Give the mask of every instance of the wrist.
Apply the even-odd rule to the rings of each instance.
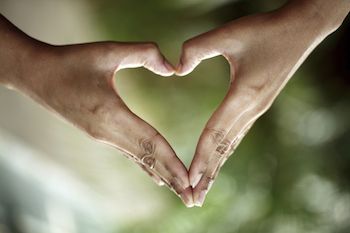
[[[32,59],[30,55],[32,50],[32,45],[28,44],[11,43],[6,49],[2,51],[1,57],[0,61],[4,61],[1,68],[2,70],[1,75],[0,82],[6,86],[12,87],[18,89],[25,79],[26,74],[28,74],[28,65],[33,62],[33,57]]]
[[[4,17],[0,14],[0,52],[0,61],[1,65],[0,70],[0,83],[10,86],[15,86],[19,79],[23,78],[24,70],[24,65],[29,62],[28,55],[32,48],[34,40],[29,37],[24,33],[17,28]]]
[[[350,0],[291,0],[286,6],[281,9],[282,12],[287,15],[293,16],[303,24],[312,25],[313,30],[325,36],[329,35],[340,27],[350,10]]]

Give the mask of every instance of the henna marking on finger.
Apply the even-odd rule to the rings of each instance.
[[[143,151],[144,151],[143,155],[149,155],[154,153],[154,146],[150,140],[143,140],[140,142],[140,146]]]
[[[205,178],[205,185],[206,183],[205,187],[201,188],[203,189],[201,190],[208,191],[214,182],[214,181],[216,177],[214,174],[214,176],[210,175],[206,175]]]
[[[222,141],[216,149],[216,152],[220,153],[218,154],[222,156],[224,155],[229,151],[231,143],[229,140],[226,140]]]
[[[146,165],[151,169],[153,169],[155,167],[156,159],[154,158],[154,154],[155,148],[151,141],[149,140],[143,140],[141,141],[140,142],[140,147],[143,152],[141,156],[140,157],[142,164]]]

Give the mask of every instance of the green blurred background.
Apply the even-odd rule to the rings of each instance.
[[[74,128],[51,115],[31,101],[14,92],[1,87],[0,96],[0,233],[81,232],[122,233],[137,232],[162,233],[195,232],[250,233],[264,232],[279,233],[350,233],[350,29],[349,18],[339,30],[324,41],[311,55],[294,76],[267,113],[256,122],[232,157],[227,161],[202,208],[187,209],[168,189],[158,187],[137,167],[112,148],[96,143]],[[273,10],[283,5],[287,1],[275,0],[155,0],[150,1],[124,0],[47,1],[43,0],[0,0],[0,12],[30,35],[46,42],[57,44],[78,43],[101,40],[130,41],[153,41],[158,43],[163,53],[173,64],[177,64],[182,43],[187,39],[244,15]],[[117,75],[117,81],[121,95],[131,109],[158,129],[166,137],[186,166],[190,164],[198,138],[206,122],[225,95],[229,80],[229,66],[223,58],[218,57],[204,62],[191,74],[183,78],[163,78],[141,69],[121,71]]]

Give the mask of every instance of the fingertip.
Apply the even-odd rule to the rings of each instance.
[[[175,73],[176,75],[181,76],[182,76],[182,72],[183,74],[182,70],[182,66],[183,66],[181,62],[176,66]]]
[[[205,200],[206,196],[208,192],[208,190],[205,186],[205,184],[203,188],[203,184],[206,182],[202,179],[201,180],[202,185],[199,185],[195,187],[197,188],[193,188],[193,199],[194,205],[198,207],[202,207]]]
[[[175,71],[175,70],[174,66],[165,59],[164,61],[164,65],[168,71],[172,73],[172,75]]]
[[[182,67],[184,67],[181,63],[176,69],[175,74],[178,76],[183,76],[181,77],[188,75],[190,73],[191,73],[192,70],[186,70]]]
[[[164,77],[168,77],[173,76],[175,72],[173,71],[165,71],[167,72],[163,72],[161,75]]]
[[[162,64],[161,68],[160,66],[151,68],[149,66],[149,70],[150,70],[154,73],[161,76],[166,77],[168,77],[174,75],[175,71],[173,70],[169,70],[166,66],[165,64]]]
[[[191,208],[195,206],[193,199],[193,191],[191,186],[190,186],[185,189],[184,190],[180,195],[181,198],[183,202],[187,208]]]
[[[187,57],[186,53],[182,52],[184,53],[181,55],[180,60],[177,66],[176,65],[175,74],[178,76],[184,76],[188,74],[189,73],[191,72],[186,72],[187,61],[186,57]]]
[[[204,190],[202,190],[197,197],[197,199],[195,199],[194,204],[194,205],[198,207],[202,207],[206,197],[207,192]]]

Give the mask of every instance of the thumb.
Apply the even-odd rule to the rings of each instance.
[[[199,65],[201,61],[217,56],[221,54],[215,46],[215,41],[213,37],[208,33],[204,34],[196,37],[189,40],[184,43],[182,49],[182,53],[180,57],[180,61],[176,69],[175,75],[184,76],[190,73]]]
[[[133,44],[129,45],[126,49],[126,54],[120,63],[118,67],[117,71],[122,69],[131,68],[143,67],[147,69],[156,74],[163,76],[170,76],[174,74],[174,68],[161,53],[158,46],[154,43],[150,42],[148,43],[141,43]]]

